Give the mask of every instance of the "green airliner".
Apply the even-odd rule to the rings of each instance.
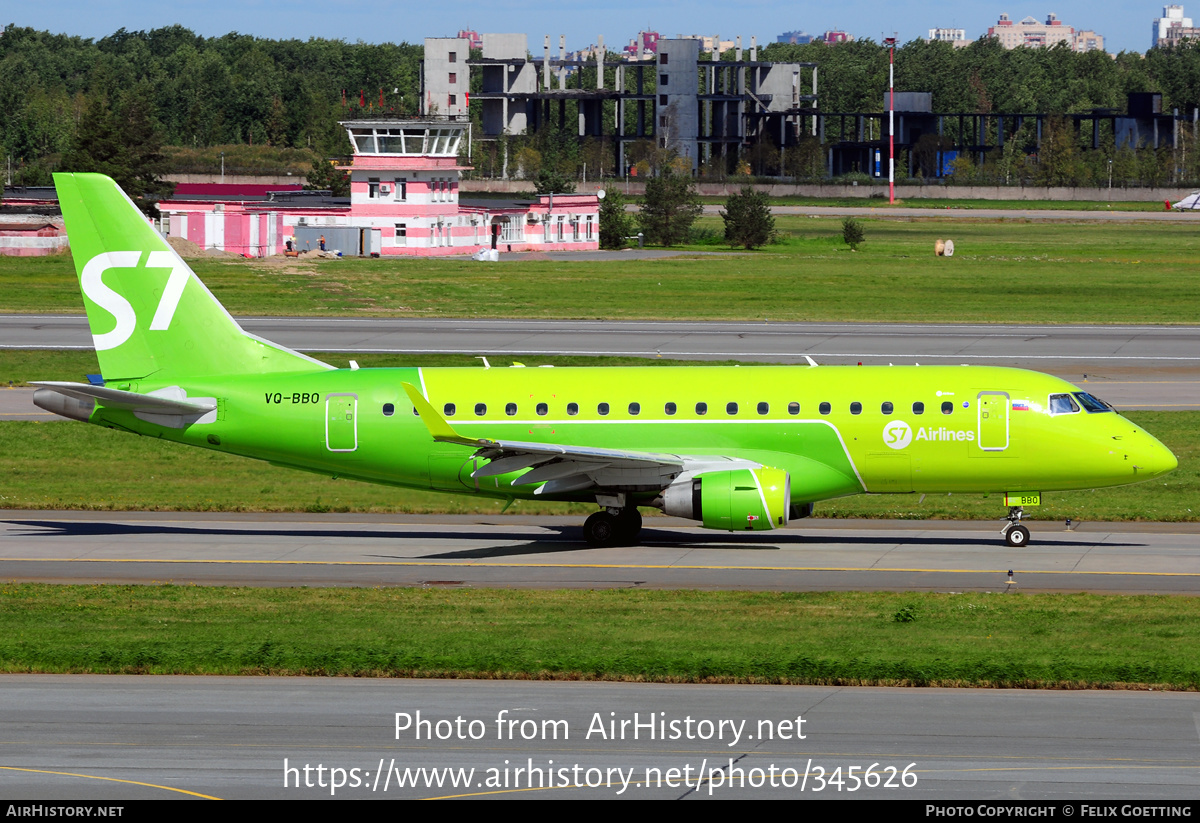
[[[652,507],[722,530],[770,530],[807,515],[818,501],[861,493],[1004,493],[1009,510],[1003,538],[1014,547],[1028,542],[1022,507],[1038,504],[1041,492],[1127,484],[1155,478],[1177,467],[1176,458],[1160,442],[1091,395],[1060,379],[1031,371],[988,367],[913,367],[459,368],[340,369],[244,332],[112,180],[97,174],[56,174],[55,179],[104,384],[44,382],[34,396],[38,406],[72,419],[338,477],[497,498],[593,501],[601,508],[585,522],[585,537],[594,547],[634,543],[642,525],[638,507]]]

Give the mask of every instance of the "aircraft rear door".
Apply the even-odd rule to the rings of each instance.
[[[353,394],[333,394],[327,396],[325,417],[327,449],[331,451],[344,452],[356,451],[357,446],[357,427],[356,412],[357,396]]]

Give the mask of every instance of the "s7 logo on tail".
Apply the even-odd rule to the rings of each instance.
[[[142,253],[138,251],[117,251],[98,254],[86,263],[81,274],[81,287],[85,295],[99,307],[112,314],[117,323],[111,331],[93,337],[96,351],[114,349],[126,342],[136,329],[137,319],[134,309],[126,298],[102,281],[104,273],[111,269],[137,269]],[[170,273],[148,329],[156,331],[168,330],[177,308],[190,273],[177,256],[167,251],[150,251],[147,257],[144,269],[169,269]]]

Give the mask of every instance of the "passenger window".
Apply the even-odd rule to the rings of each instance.
[[[850,410],[851,414],[856,415],[861,414],[862,408],[861,402],[855,401],[850,404]]]
[[[578,414],[579,408],[578,403],[572,402],[567,404],[567,412],[569,416],[574,416]]]
[[[608,415],[610,408],[608,403],[603,402],[598,404],[597,409],[599,415],[604,416]]]
[[[912,405],[912,413],[915,415],[920,415],[924,413],[924,403],[920,401],[915,401]]]
[[[385,403],[382,407],[382,411],[383,415],[389,417],[394,415],[395,408],[393,403]]]
[[[636,402],[631,402],[628,407],[628,413],[633,416],[639,415],[640,411],[640,404]]]
[[[474,409],[476,416],[485,416],[487,409],[486,404],[482,403],[476,403]]]
[[[668,416],[672,416],[676,414],[677,408],[676,403],[672,402],[667,402],[664,407],[665,412]]]
[[[764,415],[768,414],[769,410],[769,403],[765,402],[759,402],[757,405],[757,413],[760,415]]]
[[[788,413],[791,415],[795,415],[799,414],[801,406],[799,402],[792,401],[788,405]]]
[[[1056,394],[1050,396],[1050,411],[1052,415],[1063,414],[1071,414],[1079,412],[1080,408],[1070,394]]]
[[[822,402],[819,406],[819,410],[822,415],[826,415],[830,414],[831,410],[831,404],[828,402]]]
[[[696,415],[701,416],[706,415],[707,411],[707,404],[703,402],[698,402],[695,407]]]
[[[506,404],[505,409],[506,415],[511,416],[515,416],[517,413],[517,405],[511,402]]]
[[[941,405],[941,412],[945,415],[950,415],[953,411],[954,405],[952,401],[944,401]]]
[[[738,404],[735,402],[729,402],[726,407],[726,411],[728,415],[736,415],[738,412]]]
[[[448,417],[454,416],[456,411],[456,407],[454,403],[446,403],[444,406],[444,415]]]
[[[886,401],[881,404],[881,413],[885,415],[892,415],[894,408],[893,403],[889,401]]]
[[[538,403],[536,407],[536,413],[540,416],[545,416],[548,412],[548,405],[545,403]]]

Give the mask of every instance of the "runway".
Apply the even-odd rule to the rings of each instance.
[[[735,322],[580,321],[291,317],[240,317],[239,321],[247,331],[297,350],[350,353],[424,353],[660,356],[681,359],[740,359],[767,362],[805,362],[805,355],[834,362],[881,362],[943,364],[967,363],[1099,371],[1102,366],[1200,369],[1200,326],[1060,326]],[[83,315],[0,315],[0,348],[92,348],[91,336]]]
[[[678,518],[646,518],[639,547],[592,549],[582,539],[581,518],[516,516],[116,513],[9,511],[0,516],[0,579],[54,582],[174,583],[269,586],[436,586],[440,587],[725,589],[803,591],[858,590],[1032,592],[1039,591],[1087,591],[1103,593],[1200,594],[1200,524],[1085,523],[1069,532],[1062,523],[1030,522],[1032,542],[1022,549],[1007,548],[999,537],[1000,522],[804,520],[778,532],[743,534],[713,532]]]
[[[748,799],[773,798],[989,801],[1006,806],[1051,799],[1078,804],[1105,799],[1195,801],[1199,751],[1200,697],[1194,694],[631,684],[290,678],[30,676],[0,676],[8,710],[0,719],[0,793],[7,798],[110,801],[136,799],[387,799],[507,797],[529,799]],[[624,733],[608,734],[608,721],[627,721]],[[430,732],[418,741],[418,714]],[[863,779],[869,768],[879,778],[873,787]],[[644,724],[634,738],[634,716]]]

